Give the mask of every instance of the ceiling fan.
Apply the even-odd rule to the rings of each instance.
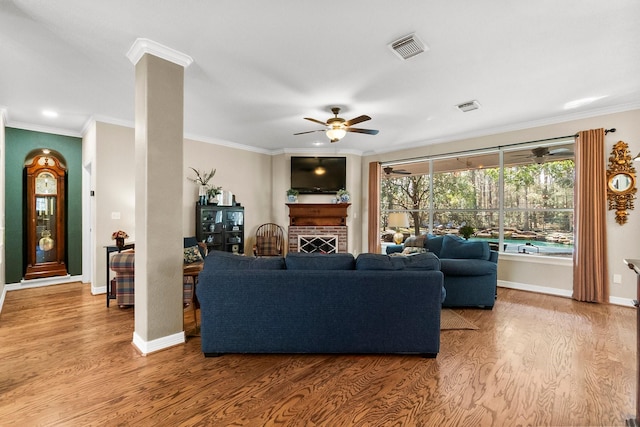
[[[338,107],[333,107],[331,110],[335,117],[330,118],[325,122],[316,119],[305,117],[305,119],[321,125],[326,126],[326,129],[315,130],[296,133],[293,135],[298,135],[316,132],[325,132],[327,136],[331,141],[333,143],[338,141],[346,135],[346,132],[352,132],[373,135],[378,134],[378,130],[355,128],[350,126],[372,119],[370,116],[364,115],[359,116],[348,121],[342,118],[338,117],[340,110]]]
[[[412,173],[404,169],[395,169],[390,166],[387,166],[383,168],[384,173],[387,175],[394,174],[405,175],[409,175]]]
[[[549,147],[537,147],[532,149],[531,150],[531,154],[524,156],[527,158],[532,159],[535,163],[540,164],[544,163],[547,158],[557,156],[573,156],[574,153],[568,148],[564,147],[561,147],[553,149],[549,149]]]

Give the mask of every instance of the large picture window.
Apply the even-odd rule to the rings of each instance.
[[[555,256],[571,256],[573,252],[573,213],[574,209],[573,190],[575,164],[573,151],[574,141],[570,139],[546,145],[525,145],[439,157],[385,166],[381,181],[381,237],[383,245],[391,241],[390,236],[400,230],[406,236],[422,234],[457,234],[462,226],[467,225],[475,229],[471,239],[485,239],[496,249],[507,252]],[[401,230],[388,227],[388,215],[393,212],[405,212],[409,219],[409,227]]]

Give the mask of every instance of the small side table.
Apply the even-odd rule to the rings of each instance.
[[[199,273],[201,272],[204,266],[204,261],[184,265],[183,270],[183,276],[191,277],[193,282],[192,297],[191,304],[192,306],[195,324],[195,329],[192,333],[187,335],[198,335],[199,327],[197,319],[197,313],[196,311],[199,307],[199,303],[197,299],[196,292],[196,287]]]
[[[121,252],[122,250],[131,249],[135,247],[135,243],[131,242],[121,247],[114,245],[103,246],[106,250],[106,306],[109,307],[110,299],[115,299],[115,296],[112,297],[112,293],[110,275],[110,254],[116,252]]]
[[[636,308],[637,318],[636,322],[637,336],[636,369],[637,369],[636,394],[636,411],[635,418],[627,419],[625,423],[626,426],[640,426],[640,259],[625,259],[624,261],[630,269],[634,270],[637,275],[637,299],[633,301]]]

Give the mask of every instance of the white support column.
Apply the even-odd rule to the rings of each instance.
[[[184,69],[192,60],[187,56],[146,39],[138,39],[127,54],[135,66],[135,208],[136,230],[135,253],[135,320],[133,343],[144,354],[184,342],[182,292],[183,240],[182,232],[183,140]]]

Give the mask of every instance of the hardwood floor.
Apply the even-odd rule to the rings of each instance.
[[[133,309],[123,310],[114,305],[106,309],[103,295],[91,296],[89,286],[77,283],[8,292],[0,318],[0,425],[62,425],[66,426],[117,425],[155,426],[160,425],[226,425],[435,426],[620,426],[635,413],[635,311],[631,308],[580,303],[568,299],[500,288],[496,307],[491,311],[468,309],[456,311],[480,327],[479,331],[467,330],[442,331],[440,353],[436,359],[390,355],[226,355],[219,358],[204,358],[200,350],[200,338],[190,338],[187,343],[143,357],[132,347]],[[193,312],[186,310],[185,329],[193,327]]]

